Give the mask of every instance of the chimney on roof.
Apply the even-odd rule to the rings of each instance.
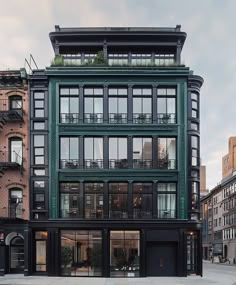
[[[55,31],[58,32],[60,31],[60,26],[59,25],[55,25]]]
[[[176,32],[180,32],[181,30],[181,25],[176,25]]]

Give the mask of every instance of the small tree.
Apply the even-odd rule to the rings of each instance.
[[[63,271],[66,272],[66,268],[72,261],[72,249],[70,247],[66,246],[65,246],[61,248],[61,263],[63,266]]]
[[[104,57],[104,53],[103,51],[99,51],[96,55],[94,59],[93,64],[97,65],[102,64],[106,64],[106,61]]]

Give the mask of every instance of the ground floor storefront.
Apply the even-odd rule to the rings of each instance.
[[[199,224],[195,223],[155,223],[148,221],[141,223],[127,220],[123,221],[110,222],[88,221],[81,222],[77,221],[34,222],[29,224],[28,241],[28,247],[25,253],[28,257],[25,265],[29,274],[44,274],[50,276],[84,276],[125,277],[166,276],[186,276],[191,273],[202,275],[201,237]]]
[[[56,276],[133,277],[158,276],[186,276],[193,273],[198,275],[202,275],[201,237],[199,224],[178,222],[166,223],[155,223],[151,221],[139,222],[129,221],[101,222],[97,221],[71,221],[31,222],[12,232],[1,229],[4,237],[1,242],[0,251],[0,269],[1,275],[8,273],[22,272],[26,275],[41,275]]]

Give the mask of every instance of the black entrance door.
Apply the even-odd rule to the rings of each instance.
[[[164,242],[151,242],[147,244],[147,255],[146,253],[147,260],[146,264],[147,272],[147,276],[176,276],[176,243]]]
[[[9,260],[10,266],[10,273],[19,273],[24,271],[24,241],[21,237],[17,236],[18,237],[13,238],[10,244],[10,256]]]

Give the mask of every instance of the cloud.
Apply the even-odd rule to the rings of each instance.
[[[236,45],[235,28],[235,20],[236,0],[230,0],[200,0],[196,1],[182,0],[177,1],[165,0],[121,0],[117,1],[105,0],[42,0],[38,1],[26,0],[11,0],[5,1],[1,0],[0,21],[1,49],[0,60],[0,68],[18,68],[23,65],[25,57],[32,53],[40,67],[48,66],[54,54],[48,36],[49,32],[54,30],[54,25],[67,26],[155,26],[171,26],[182,25],[182,30],[187,32],[188,36],[182,54],[182,59],[184,63],[204,78],[205,82],[201,93],[201,156],[207,167],[207,181],[208,187],[213,188],[221,178],[221,156],[227,153],[227,145],[228,137],[236,134],[234,119],[236,96],[236,70],[235,49]]]

